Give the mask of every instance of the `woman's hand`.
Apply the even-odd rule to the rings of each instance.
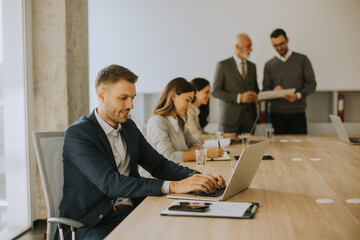
[[[210,148],[208,149],[207,150],[207,157],[210,158],[215,158],[222,157],[224,152],[223,149],[219,148]]]
[[[240,141],[240,139],[238,138],[236,133],[223,133],[222,136],[224,138],[231,138],[231,140],[236,141]]]

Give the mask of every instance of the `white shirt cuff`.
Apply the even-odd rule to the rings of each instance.
[[[171,181],[164,181],[163,185],[161,186],[161,190],[162,194],[169,194],[169,189]]]
[[[302,97],[300,92],[296,92],[297,98],[300,99],[302,98],[300,97]]]
[[[240,104],[241,102],[241,96],[240,92],[237,96],[237,103]]]

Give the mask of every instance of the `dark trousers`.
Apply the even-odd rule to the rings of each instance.
[[[245,108],[241,111],[241,117],[239,121],[233,126],[221,125],[219,129],[225,133],[234,133],[234,132],[238,134],[245,133],[250,133],[250,131],[252,131],[251,133],[254,133],[255,127],[253,128],[255,122],[256,116],[256,111],[255,111],[249,107],[251,106],[246,106],[247,108],[243,107]]]
[[[271,112],[271,120],[275,135],[276,134],[307,134],[307,125],[305,112],[301,113],[291,113],[287,114],[283,113],[279,113]]]
[[[128,209],[127,209],[116,211],[111,210],[108,214],[105,215],[101,221],[96,225],[90,228],[82,228],[77,230],[76,235],[76,239],[79,240],[98,240],[103,239],[119,224],[129,215],[134,208],[130,208]],[[64,238],[67,239],[71,239],[71,234],[70,229],[64,226]],[[58,231],[54,239],[59,239],[58,236]]]

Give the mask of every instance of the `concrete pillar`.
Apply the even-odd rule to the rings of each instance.
[[[32,28],[33,52],[34,105],[35,125],[35,130],[64,130],[81,116],[89,114],[88,43],[88,2],[85,0],[32,0]],[[39,207],[37,216],[41,219],[46,218],[46,207],[41,186],[40,178],[38,177],[37,183],[39,191],[38,205]]]

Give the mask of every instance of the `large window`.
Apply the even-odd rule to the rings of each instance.
[[[17,235],[29,227],[31,222],[30,217],[28,152],[27,130],[26,89],[26,78],[25,31],[24,20],[25,1],[21,0],[1,0],[0,20],[2,23],[0,29],[0,92],[0,239],[10,239]]]
[[[4,101],[3,90],[4,92],[3,83],[2,69],[3,63],[3,47],[2,14],[2,2],[0,2],[0,58],[0,232],[6,228],[7,222],[7,211],[6,188],[6,179],[4,149]]]

